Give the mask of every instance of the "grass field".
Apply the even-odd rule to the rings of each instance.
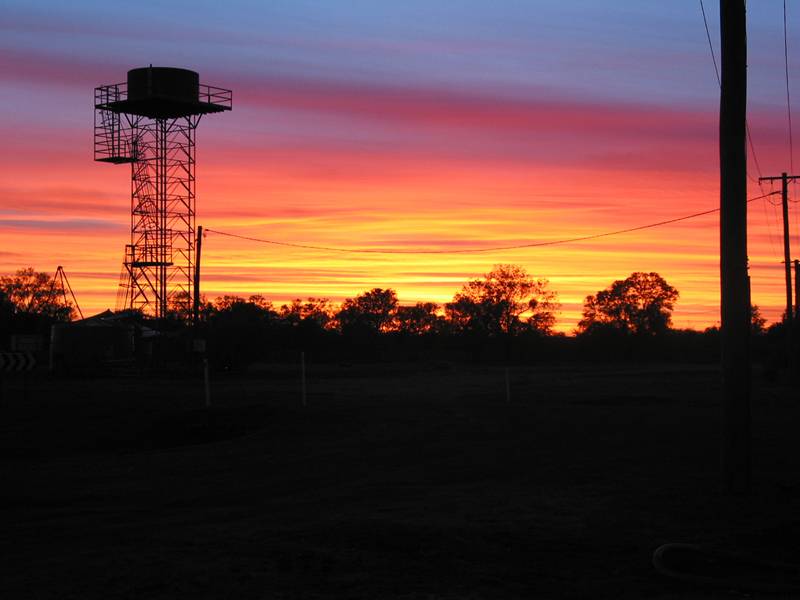
[[[720,424],[719,377],[715,369],[681,365],[516,367],[511,372],[511,399],[507,402],[503,368],[443,365],[308,366],[308,406],[301,406],[298,368],[266,365],[245,375],[212,376],[212,410],[204,411],[201,378],[59,380],[41,376],[31,379],[25,399],[21,381],[7,380],[0,429],[3,576],[0,582],[1,598],[746,598],[733,590],[694,587],[662,577],[651,565],[653,549],[670,540],[702,543],[800,563],[800,397],[787,384],[754,381],[753,410],[755,492],[747,499],[721,495],[718,452]]]

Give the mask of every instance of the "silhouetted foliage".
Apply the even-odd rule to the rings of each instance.
[[[464,285],[461,291],[454,296],[453,301],[445,305],[445,313],[455,331],[481,333],[492,336],[504,334],[512,336],[526,329],[545,334],[550,333],[555,322],[555,312],[558,308],[555,293],[548,290],[548,283],[546,279],[534,279],[521,266],[501,264],[496,266],[481,279],[475,279]]]
[[[467,282],[444,307],[430,301],[401,306],[393,289],[374,288],[336,305],[326,298],[297,298],[277,309],[263,295],[219,297],[212,303],[201,297],[199,323],[191,328],[192,307],[188,293],[176,294],[170,298],[168,319],[157,321],[138,311],[127,311],[126,323],[135,323],[137,333],[150,332],[141,338],[141,348],[153,347],[165,361],[188,352],[187,363],[196,365],[200,357],[195,342],[204,339],[207,356],[215,368],[237,369],[259,361],[295,362],[303,351],[307,361],[467,361],[511,364],[577,360],[635,361],[672,360],[710,363],[719,359],[719,327],[711,327],[702,332],[670,329],[670,316],[679,293],[656,273],[636,273],[587,298],[576,338],[553,333],[558,302],[546,279],[534,279],[521,266],[500,264],[480,278]],[[48,340],[52,323],[72,317],[72,310],[54,279],[30,268],[0,278],[0,347],[10,343],[10,334],[35,333]],[[767,328],[758,306],[751,306],[752,356],[766,371],[786,368],[786,324],[780,321]]]
[[[278,316],[271,302],[265,301],[262,296],[252,296],[246,300],[237,296],[226,295],[215,299],[213,312],[211,318],[216,321],[225,321],[236,324],[256,324],[273,320]]]
[[[189,321],[192,317],[192,299],[189,293],[185,291],[180,291],[170,295],[167,300],[167,317],[172,320],[179,321]]]
[[[10,331],[15,316],[14,309],[14,305],[13,305],[4,291],[0,289],[0,335],[4,335]],[[4,342],[0,339],[0,343]]]
[[[246,300],[240,296],[225,295],[214,300],[214,308],[207,321],[207,332],[212,341],[217,360],[229,368],[248,362],[265,354],[266,350],[265,344],[269,338],[268,333],[276,324],[278,316],[270,303],[260,296],[252,296]]]
[[[766,330],[765,324],[766,326],[767,319],[762,316],[758,305],[751,305],[751,332],[756,335],[764,334]]]
[[[343,334],[358,331],[376,333],[390,331],[398,304],[396,292],[391,289],[375,288],[354,298],[344,300],[336,317]]]
[[[400,333],[414,336],[442,333],[445,323],[444,317],[438,314],[439,305],[431,302],[419,302],[411,306],[400,306],[396,309],[395,320],[395,329]]]
[[[604,335],[616,333],[643,335],[654,335],[666,332],[671,327],[671,314],[675,303],[680,293],[657,273],[634,272],[626,279],[616,281],[607,289],[586,297],[584,304],[583,318],[578,325],[578,331],[585,334]]]
[[[168,299],[168,308],[167,315],[168,319],[188,325],[193,322],[193,316],[194,301],[192,296],[187,291],[181,291],[171,295]],[[198,307],[198,317],[202,322],[212,313],[215,305],[207,300],[206,296],[201,294]]]
[[[56,288],[54,279],[46,273],[37,272],[31,267],[19,270],[12,276],[0,276],[0,289],[6,300],[13,308],[13,313],[18,316],[30,315],[43,317],[55,321],[71,321],[74,315],[74,309],[70,302],[66,301],[62,290]]]
[[[333,324],[336,313],[336,309],[332,303],[326,298],[317,298],[309,297],[304,301],[300,299],[295,299],[289,304],[282,305],[279,312],[280,318],[284,320],[286,324],[295,327],[303,326],[308,327],[315,327],[321,330],[330,328]]]

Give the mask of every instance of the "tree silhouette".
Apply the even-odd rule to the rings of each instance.
[[[458,331],[481,332],[490,335],[514,335],[526,329],[542,333],[549,333],[555,323],[555,312],[558,308],[555,293],[548,290],[548,281],[544,279],[534,279],[521,266],[501,264],[496,266],[481,279],[475,279],[464,285],[461,291],[454,296],[453,301],[445,305],[445,312],[453,327]]]
[[[263,295],[259,294],[255,294],[248,297],[247,303],[251,304],[265,311],[271,312],[275,312],[272,302],[265,299]]]
[[[395,327],[398,332],[413,335],[421,335],[440,332],[443,326],[444,318],[436,313],[439,308],[438,304],[431,302],[419,302],[412,306],[401,306],[397,308],[395,318]]]
[[[181,290],[171,294],[168,298],[168,306],[167,317],[173,320],[188,325],[193,321],[194,315],[194,301],[192,295],[187,291]],[[214,304],[208,301],[205,295],[201,294],[199,299],[198,308],[198,317],[200,321],[204,321],[216,310]],[[230,300],[235,296],[229,296]]]
[[[208,316],[205,326],[209,341],[209,347],[216,361],[228,368],[244,364],[266,354],[270,348],[268,342],[273,339],[270,335],[273,331],[276,324],[277,314],[269,303],[260,296],[252,296],[246,300],[240,296],[226,295],[215,299],[214,308]]]
[[[246,304],[246,300],[240,296],[226,294],[215,299],[213,304],[214,306],[214,311],[218,313],[231,311],[237,307],[237,306]]]
[[[375,288],[353,298],[345,300],[336,316],[338,322],[343,332],[359,330],[378,333],[391,330],[398,303],[396,292],[390,289]]]
[[[318,298],[308,297],[305,302],[299,298],[295,299],[288,305],[282,305],[279,312],[280,317],[289,325],[295,327],[302,325],[307,327],[314,326],[320,329],[328,329],[333,322],[335,314],[335,309],[331,302],[326,298]]]
[[[751,333],[755,335],[759,335],[764,333],[766,329],[765,327],[767,319],[762,316],[759,306],[751,304]]]
[[[0,338],[1,340],[5,333],[11,330],[11,326],[15,318],[15,308],[11,301],[8,298],[4,290],[0,289]]]
[[[167,305],[167,317],[174,320],[184,322],[188,322],[192,319],[193,313],[193,299],[190,293],[184,290],[181,290],[169,295]]]
[[[217,322],[222,322],[234,325],[261,323],[274,320],[277,316],[272,304],[259,295],[251,296],[247,299],[233,295],[224,295],[215,299],[212,312],[209,318]]]
[[[36,271],[30,267],[25,269],[18,270],[13,276],[6,276],[0,277],[0,291],[6,300],[12,307],[15,315],[41,316],[60,321],[69,321],[73,319],[74,309],[69,301],[65,299],[64,291],[56,288],[56,281],[48,274]]]
[[[675,302],[679,296],[679,292],[657,273],[634,272],[627,279],[614,281],[607,289],[599,291],[596,295],[587,296],[584,302],[583,318],[577,326],[580,333],[589,333],[609,329],[621,332],[642,335],[652,335],[665,332],[671,325],[671,315]]]

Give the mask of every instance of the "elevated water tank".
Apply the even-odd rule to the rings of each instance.
[[[112,84],[95,88],[95,108],[101,112],[100,126],[96,128],[96,159],[111,162],[131,162],[127,159],[118,161],[115,146],[109,139],[118,144],[118,129],[108,113],[133,115],[155,119],[171,119],[231,110],[232,94],[230,90],[200,84],[198,73],[187,69],[151,66],[127,71],[127,84]]]
[[[151,67],[131,69],[127,74],[128,99],[132,101],[148,99],[168,99],[182,102],[195,103],[199,101],[199,76],[197,72],[186,69],[167,67]]]

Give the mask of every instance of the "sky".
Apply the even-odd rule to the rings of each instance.
[[[0,196],[0,275],[28,266],[48,273],[63,265],[85,315],[115,307],[124,246],[129,241],[130,167],[93,162],[93,88],[125,80],[126,70],[150,64],[198,70],[202,83],[233,89],[233,111],[202,118],[197,135],[197,223],[207,229],[289,243],[378,250],[456,250],[552,241],[636,227],[719,207],[718,119],[719,91],[699,1],[475,1],[471,0],[206,2],[5,2],[0,27]],[[637,271],[656,271],[681,292],[673,317],[674,326],[701,329],[719,322],[719,250],[717,213],[666,226],[570,244],[475,254],[350,254],[261,244],[209,233],[203,243],[203,294],[261,294],[278,305],[296,297],[324,297],[338,302],[374,287],[395,288],[401,303],[449,301],[462,285],[500,263],[520,264],[536,278],[546,278],[561,302],[557,329],[570,333],[580,318],[584,298]],[[781,1],[763,0],[748,7],[749,123],[757,162],[748,160],[752,179],[791,170]],[[749,249],[752,298],[771,322],[780,318],[784,300],[780,213],[775,196],[749,204]],[[788,0],[789,98],[800,99],[800,1]],[[719,61],[719,3],[705,0],[713,49]],[[800,204],[790,204],[793,256],[797,256]],[[779,189],[749,181],[749,198]]]

